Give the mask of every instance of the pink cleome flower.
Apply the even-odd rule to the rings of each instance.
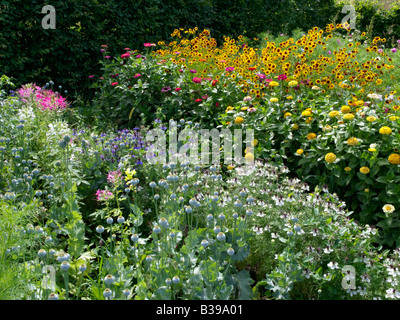
[[[28,100],[34,103],[43,110],[62,110],[68,107],[68,104],[65,98],[64,98],[58,93],[53,92],[51,89],[44,89],[40,87],[35,84],[26,84],[21,87],[17,92],[21,97],[23,102],[28,102]]]
[[[116,185],[118,185],[121,181],[122,175],[120,171],[111,171],[108,173],[107,180],[108,182],[115,186]]]
[[[96,194],[97,198],[96,197],[97,201],[103,201],[109,199],[113,194],[112,192],[105,190],[97,190]]]

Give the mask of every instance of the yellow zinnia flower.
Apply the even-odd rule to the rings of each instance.
[[[302,112],[302,116],[308,117],[311,116],[311,112],[307,110],[306,110]]]
[[[370,171],[371,170],[367,167],[361,167],[359,171],[364,174],[368,174]]]
[[[366,119],[368,120],[366,121],[373,122],[377,120],[377,118],[373,116],[368,116]]]
[[[388,135],[392,133],[392,132],[391,128],[390,128],[386,126],[383,126],[385,127],[381,127],[379,130],[379,133],[384,135]]]
[[[303,149],[299,149],[295,152],[300,155],[303,154],[304,150]]]
[[[284,118],[291,116],[293,115],[289,112],[287,112],[284,114]]]
[[[347,144],[351,146],[357,145],[359,141],[358,140],[357,138],[353,137],[352,137],[347,140]]]
[[[307,139],[310,140],[311,140],[316,138],[316,134],[314,133],[310,133],[307,135]]]
[[[329,125],[325,125],[322,129],[323,132],[328,132],[332,131],[332,127]]]
[[[275,81],[271,81],[269,84],[269,86],[279,86],[279,83]]]
[[[348,106],[342,106],[341,111],[341,112],[345,114],[350,112],[351,110],[352,109]]]
[[[299,126],[296,124],[293,124],[292,129],[291,127],[292,131],[294,131],[299,129]]]
[[[240,117],[237,117],[235,120],[235,124],[243,124],[244,122],[244,118]]]
[[[294,80],[291,81],[287,84],[291,87],[294,87],[298,85],[298,82]]]
[[[350,113],[346,114],[343,116],[343,119],[348,120],[353,120],[354,119],[354,115]]]
[[[351,167],[346,167],[343,169],[347,172],[351,171]]]
[[[251,142],[251,146],[257,146],[258,142],[258,141],[259,140],[255,139]]]
[[[339,112],[335,110],[330,112],[329,113],[329,117],[333,118],[338,116],[339,114]]]
[[[327,155],[326,153],[325,160],[325,161],[329,163],[333,163],[337,158],[335,154],[333,153],[328,153]]]
[[[279,101],[278,98],[273,97],[273,98],[270,99],[270,102],[278,102]]]
[[[249,162],[253,162],[254,160],[254,155],[252,153],[248,152],[247,154],[246,152],[245,159]]]
[[[389,163],[394,164],[400,164],[400,155],[398,154],[391,154],[388,159]]]

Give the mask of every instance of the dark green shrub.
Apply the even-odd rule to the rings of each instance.
[[[108,44],[112,55],[120,55],[125,47],[135,49],[140,48],[143,42],[167,41],[175,28],[188,28],[192,27],[208,28],[217,40],[224,35],[236,36],[245,32],[250,37],[264,31],[275,33],[291,30],[295,27],[301,27],[305,30],[315,25],[322,26],[329,22],[334,0],[319,0],[316,6],[314,1],[234,0],[229,2],[218,0],[140,0],[128,3],[121,0],[106,1],[102,0],[89,0],[53,1],[49,4],[56,9],[56,29],[42,29],[42,20],[45,16],[41,11],[44,3],[36,1],[5,0],[0,3],[0,67],[2,73],[12,77],[16,85],[32,82],[42,85],[51,80],[62,86],[62,90],[68,90],[70,100],[79,93],[88,99],[92,98],[94,93],[90,88],[91,82],[88,76],[99,73],[101,65],[97,62],[102,58],[98,50],[102,44]]]

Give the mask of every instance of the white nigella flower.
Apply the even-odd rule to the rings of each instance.
[[[258,235],[262,234],[263,233],[263,229],[257,226],[254,226],[252,230],[254,231],[252,232],[254,232]]]
[[[362,275],[361,276],[361,281],[369,283],[370,282],[370,278],[368,274],[364,274]]]
[[[356,289],[352,289],[350,288],[345,291],[350,294],[351,297],[355,295],[357,295],[357,293],[358,293]]]
[[[400,292],[393,288],[390,288],[386,290],[386,293],[385,298],[392,299],[400,299]]]

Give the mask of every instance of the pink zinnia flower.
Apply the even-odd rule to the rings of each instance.
[[[195,77],[191,80],[195,83],[201,83],[202,79],[198,77]]]
[[[282,74],[278,75],[278,78],[276,78],[280,81],[288,79],[286,78],[288,77],[284,74]]]
[[[114,82],[110,84],[113,86],[118,85],[118,82]]]
[[[110,59],[112,57],[110,56],[104,56],[105,59]]]
[[[178,87],[176,88],[175,89],[176,93],[177,92],[181,91],[181,89],[182,88]]]
[[[202,99],[198,98],[200,99],[196,99],[195,102],[202,102]]]
[[[225,68],[225,71],[229,72],[234,71],[234,67],[229,67]]]
[[[144,43],[143,45],[146,47],[151,47],[152,46],[151,43]]]
[[[193,73],[197,73],[197,70],[191,69],[190,68],[190,72]]]
[[[89,78],[93,78],[95,76],[93,75],[89,75]]]
[[[391,50],[393,53],[397,52],[397,49],[396,48],[392,48]]]
[[[141,74],[135,74],[134,77],[135,78],[141,77]]]
[[[127,52],[127,53],[121,55],[121,57],[122,59],[127,58],[131,57],[130,56],[130,53]]]

